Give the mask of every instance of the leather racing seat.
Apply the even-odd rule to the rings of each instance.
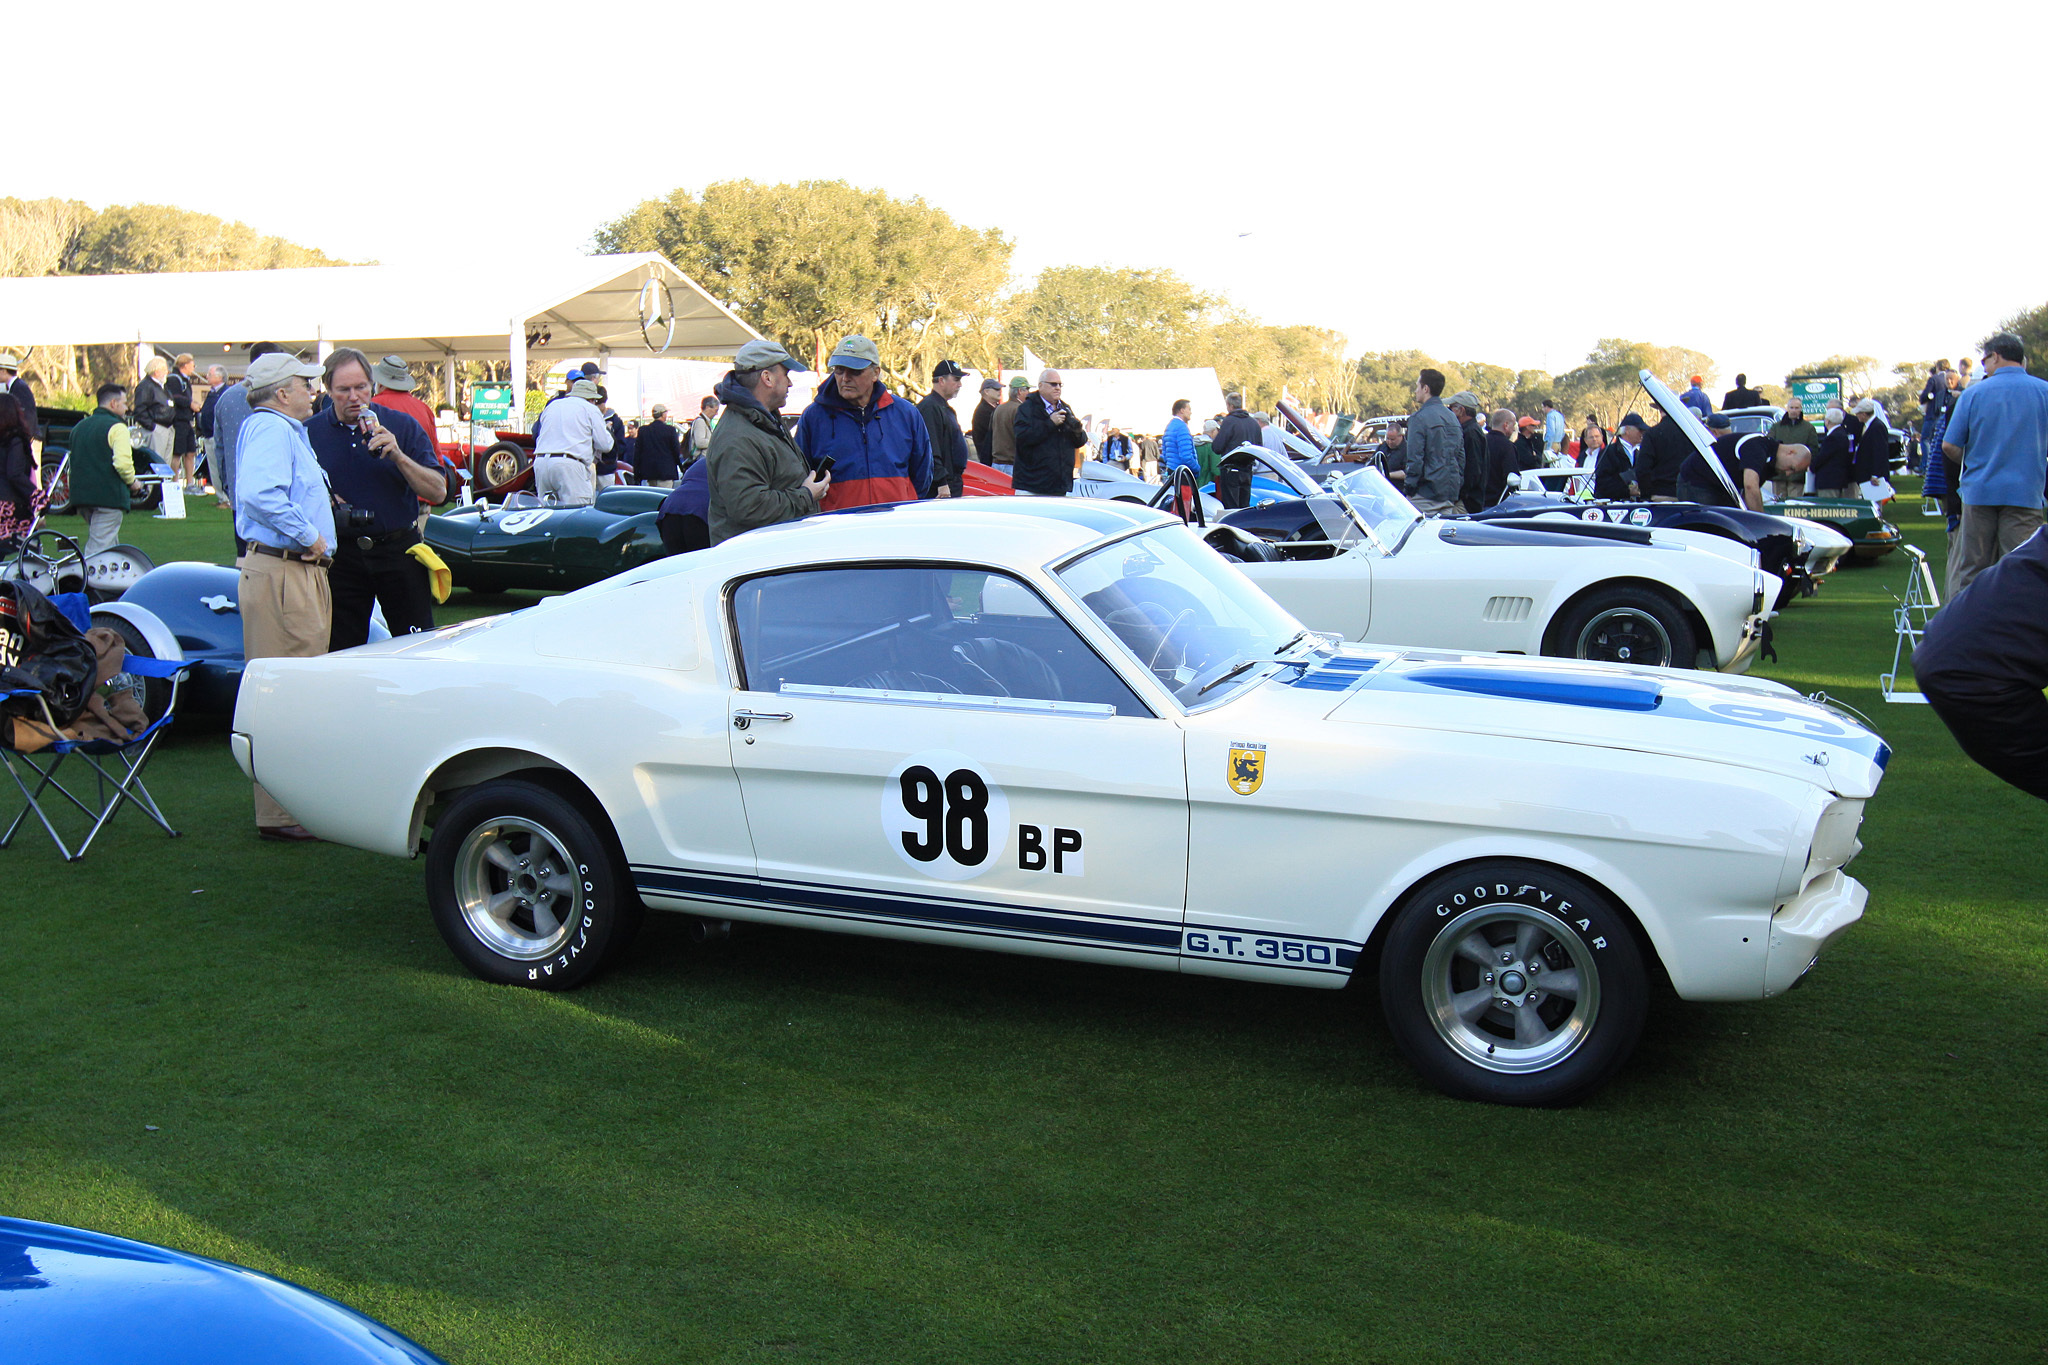
[[[1038,700],[1064,700],[1064,694],[1058,675],[1040,654],[1012,642],[994,637],[976,637],[953,647],[952,653],[964,666],[966,690],[990,695],[1020,697]]]

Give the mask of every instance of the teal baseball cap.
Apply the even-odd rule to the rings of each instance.
[[[808,367],[798,361],[779,343],[768,340],[757,340],[745,344],[735,355],[734,369],[745,371],[757,371],[780,364],[792,372],[805,372]]]
[[[879,365],[879,350],[869,338],[858,335],[849,335],[841,340],[835,348],[827,363],[831,366],[857,370]]]

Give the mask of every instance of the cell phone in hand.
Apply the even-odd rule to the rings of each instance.
[[[829,477],[832,469],[837,461],[835,456],[828,455],[821,458],[814,467],[814,474],[820,477]]]

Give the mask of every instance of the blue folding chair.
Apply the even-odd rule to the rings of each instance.
[[[124,804],[134,803],[171,837],[178,837],[143,781],[143,771],[160,737],[175,717],[178,691],[191,666],[186,661],[150,659],[129,655],[123,672],[142,678],[169,679],[171,696],[162,716],[125,741],[60,739],[47,748],[26,754],[0,745],[0,760],[26,801],[0,838],[0,849],[7,849],[31,814],[39,821],[66,861],[79,861]],[[60,796],[84,815],[91,825],[75,852],[68,846],[44,806],[46,800],[62,814],[55,798]],[[90,606],[83,593],[52,594],[48,600],[82,630],[90,628]],[[77,776],[69,787],[57,776],[74,757],[90,771],[94,782],[90,800]],[[37,699],[52,731],[61,731],[41,691],[9,691],[0,697]]]

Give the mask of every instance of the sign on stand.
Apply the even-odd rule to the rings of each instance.
[[[510,422],[513,410],[513,387],[508,384],[480,384],[472,386],[470,396],[470,417],[474,423],[489,423]]]
[[[1800,400],[1804,411],[1810,421],[1828,406],[1841,404],[1843,383],[1841,376],[1827,375],[1788,376],[1787,385],[1791,396]]]

